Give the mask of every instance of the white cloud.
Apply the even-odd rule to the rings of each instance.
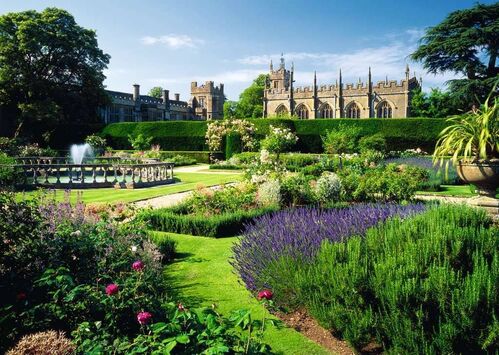
[[[161,44],[171,48],[176,49],[184,47],[191,48],[195,48],[200,45],[204,44],[204,40],[193,38],[187,35],[183,34],[170,34],[156,37],[150,36],[143,37],[141,40],[144,45],[152,45]]]

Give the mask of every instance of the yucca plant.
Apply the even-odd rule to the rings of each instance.
[[[499,101],[497,97],[492,97],[496,90],[496,85],[486,100],[482,107],[473,109],[469,112],[465,114],[451,117],[447,120],[451,124],[441,131],[433,156],[433,160],[435,164],[439,162],[441,166],[446,162],[446,169],[450,161],[456,166],[460,160],[468,162],[475,162],[499,158],[499,123],[498,119],[499,107]],[[451,160],[446,160],[446,156],[451,156]]]

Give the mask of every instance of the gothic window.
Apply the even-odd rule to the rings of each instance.
[[[288,112],[287,108],[283,105],[280,105],[276,110],[276,116],[279,117],[286,117],[288,116]]]
[[[277,89],[278,87],[278,81],[274,81],[274,89]]]
[[[302,104],[301,104],[296,108],[295,113],[298,117],[298,118],[303,119],[308,119],[309,117],[309,112],[306,106]]]
[[[319,117],[317,118],[333,118],[333,110],[329,104],[326,103],[322,105],[319,110]]]
[[[383,101],[378,105],[377,112],[377,117],[380,118],[392,118],[392,109],[389,103],[385,101]]]
[[[205,97],[199,97],[199,107],[204,108],[205,108]]]
[[[360,107],[354,102],[347,107],[346,112],[346,118],[360,118]]]

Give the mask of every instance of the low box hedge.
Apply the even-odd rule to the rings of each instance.
[[[268,208],[249,210],[210,216],[185,214],[179,213],[176,208],[166,208],[141,212],[138,217],[141,220],[145,221],[151,229],[159,231],[210,237],[217,238],[239,235],[242,231],[245,224],[249,222],[253,219],[264,214],[276,211],[276,208]]]
[[[432,152],[439,134],[448,124],[445,119],[419,118],[394,118],[392,119],[312,119],[308,120],[288,119],[249,119],[256,127],[258,139],[264,137],[271,125],[281,125],[289,128],[297,134],[299,138],[297,150],[306,153],[319,153],[323,152],[321,136],[328,130],[338,128],[340,124],[357,125],[361,130],[361,135],[366,136],[380,133],[386,138],[388,150],[402,150],[419,147],[427,151]],[[161,148],[167,150],[189,150],[207,150],[205,135],[208,121],[161,121],[159,122],[116,123],[106,126],[102,132],[107,139],[109,144],[116,148],[125,149],[129,148],[128,135],[134,136],[141,133],[146,135],[153,136],[153,144],[160,144]],[[233,147],[229,147],[230,154]]]
[[[190,158],[195,159],[199,163],[203,163],[207,164],[210,163],[210,154],[214,156],[215,158],[220,159],[223,157],[223,153],[219,152],[199,151],[165,151],[161,150],[160,152],[166,155],[170,155],[172,157],[177,155],[181,155]],[[130,153],[134,153],[134,150],[119,149],[117,150],[111,150],[114,152],[121,152],[119,151]]]

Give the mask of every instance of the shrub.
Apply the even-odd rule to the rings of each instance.
[[[373,135],[367,136],[360,138],[358,145],[360,152],[371,151],[387,152],[386,151],[386,140],[382,134],[378,133]]]
[[[298,174],[294,175],[289,174],[283,178],[281,184],[281,189],[282,203],[286,206],[292,206],[307,205],[315,203],[315,195],[310,183],[311,183],[310,178],[302,174]]]
[[[152,241],[156,244],[163,257],[163,262],[168,262],[172,261],[175,257],[177,244],[172,238],[166,235],[158,234],[151,234]]]
[[[85,143],[89,144],[92,148],[95,154],[98,155],[102,155],[105,151],[107,143],[105,138],[95,134],[94,134],[87,136],[85,139]]]
[[[129,135],[128,138],[129,142],[133,149],[143,151],[150,149],[153,138],[152,136],[146,136],[141,133],[136,136]]]
[[[278,158],[280,154],[291,149],[295,145],[298,140],[298,138],[289,128],[273,126],[270,126],[269,132],[265,138],[261,143],[261,147],[267,150],[271,153],[276,154]]]
[[[22,337],[15,347],[8,351],[5,355],[17,355],[46,354],[69,355],[76,353],[76,346],[67,338],[63,332],[58,332],[51,330],[49,331],[39,332]]]
[[[326,131],[326,135],[322,137],[324,150],[327,153],[331,154],[352,153],[356,152],[358,147],[358,141],[361,135],[361,129],[355,126],[350,125],[342,124],[335,130]]]
[[[315,187],[315,193],[317,197],[317,200],[323,203],[337,201],[340,199],[340,195],[342,187],[340,178],[336,174],[329,172],[324,172],[321,176],[317,181]]]
[[[233,247],[234,256],[231,262],[249,290],[256,291],[266,288],[272,289],[279,299],[284,300],[288,299],[293,302],[294,295],[291,289],[287,289],[287,277],[284,273],[295,270],[295,267],[272,267],[285,259],[296,266],[299,262],[313,260],[321,245],[325,240],[336,241],[341,241],[353,235],[364,234],[368,228],[394,215],[406,216],[423,210],[425,205],[419,204],[403,206],[386,204],[388,205],[359,205],[343,209],[324,210],[313,208],[301,208],[287,210],[261,216],[246,226],[242,236]]]
[[[0,152],[2,152],[10,156],[14,156],[18,155],[18,147],[19,143],[18,143],[17,139],[14,139],[6,137],[0,137]]]
[[[231,133],[226,136],[225,153],[225,159],[227,160],[231,158],[234,154],[241,153],[243,149],[242,145],[241,138],[238,134],[234,133]]]
[[[143,212],[139,214],[139,218],[147,223],[153,230],[168,232],[218,238],[223,237],[239,235],[243,229],[244,225],[254,218],[265,214],[274,211],[276,208],[267,207],[269,208],[242,210],[215,215],[207,216],[200,214],[180,214],[175,212],[170,209],[160,209],[152,211]]]
[[[15,169],[12,165],[17,164],[14,158],[8,156],[6,153],[0,152],[0,187],[5,186],[13,185],[18,178],[18,174],[16,173]]]
[[[498,230],[484,212],[461,206],[442,206],[432,208],[427,212],[402,221],[395,219],[367,231],[364,238],[354,237],[340,243],[324,243],[313,262],[303,266],[295,277],[289,281],[300,301],[322,325],[337,332],[359,349],[375,339],[390,353],[425,354],[496,353],[499,348],[497,341],[497,328],[499,293],[497,279],[499,275],[499,249]]]
[[[278,180],[269,180],[259,185],[256,196],[256,201],[259,205],[264,207],[269,206],[276,206],[276,207],[280,206],[281,200],[281,195],[280,191],[281,189],[280,184]]]
[[[29,157],[42,156],[43,154],[43,149],[36,143],[32,143],[34,144],[28,144],[24,145],[19,148],[19,156],[24,157]]]

